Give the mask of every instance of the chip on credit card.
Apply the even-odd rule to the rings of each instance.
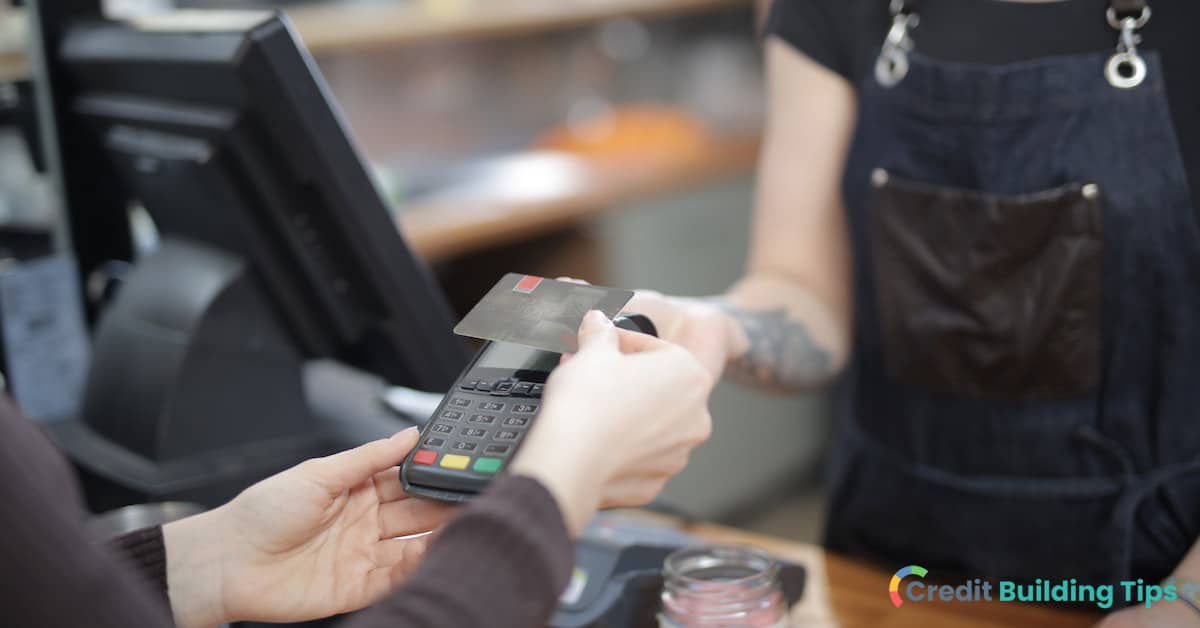
[[[508,273],[481,299],[454,329],[455,334],[488,340],[514,343],[559,353],[569,353],[577,350],[577,333],[583,318],[589,310],[599,310],[612,320],[634,296],[634,291],[560,281],[529,275]]]

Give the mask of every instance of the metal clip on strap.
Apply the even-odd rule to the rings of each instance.
[[[1109,83],[1117,88],[1128,89],[1139,86],[1145,79],[1147,72],[1145,61],[1138,52],[1137,47],[1141,42],[1141,36],[1136,33],[1150,20],[1151,11],[1144,1],[1134,0],[1114,0],[1106,14],[1107,20],[1111,27],[1120,32],[1116,53],[1110,57],[1105,68],[1105,76]],[[1122,9],[1132,8],[1140,6],[1140,10],[1126,13]]]
[[[918,25],[919,17],[915,12],[915,0],[892,0],[890,8],[893,19],[893,23],[886,37],[875,66],[875,75],[878,82],[885,87],[895,86],[907,75],[909,68],[908,54],[914,49],[914,43],[910,35],[910,30]]]
[[[1146,8],[1147,4],[1146,0],[1111,0],[1110,6],[1116,14],[1120,16],[1135,15],[1139,14]]]

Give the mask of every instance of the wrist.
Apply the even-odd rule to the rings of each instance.
[[[724,362],[728,363],[742,356],[749,349],[749,342],[736,317],[731,314],[731,310],[738,307],[730,301],[729,296],[718,296],[703,300],[705,304],[715,310],[715,314],[720,322],[720,334],[721,346],[724,351]]]
[[[226,611],[223,582],[224,562],[221,540],[221,508],[163,525],[163,536],[166,558],[168,593],[171,609],[176,625],[185,628],[196,628],[220,625],[235,620]]]
[[[598,509],[600,488],[597,482],[604,474],[598,473],[592,465],[573,457],[571,453],[550,443],[544,445],[532,434],[509,467],[509,473],[529,477],[541,483],[556,501],[569,535],[575,539]]]
[[[1186,559],[1161,585],[1174,585],[1177,598],[1175,606],[1181,607],[1180,611],[1194,621],[1200,622],[1200,578],[1196,577],[1193,570],[1195,565],[1190,565],[1191,570]]]
[[[1171,626],[1182,626],[1191,625],[1196,621],[1197,613],[1180,600],[1170,601],[1160,601],[1148,608],[1142,605],[1132,607],[1130,611],[1138,620],[1139,625],[1148,627]]]

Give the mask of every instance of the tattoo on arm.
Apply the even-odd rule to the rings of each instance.
[[[716,304],[732,318],[745,334],[749,343],[746,352],[730,362],[725,373],[732,378],[747,384],[779,390],[794,390],[824,384],[834,373],[834,362],[831,354],[814,341],[805,323],[788,318],[785,307],[763,311],[750,311],[722,300]]]

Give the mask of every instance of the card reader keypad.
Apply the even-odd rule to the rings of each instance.
[[[412,457],[412,463],[417,467],[423,466],[455,471],[467,478],[471,477],[487,480],[502,470],[531,426],[539,407],[543,384],[512,379],[496,380],[468,380],[447,395],[447,399],[433,418],[419,449]]]

